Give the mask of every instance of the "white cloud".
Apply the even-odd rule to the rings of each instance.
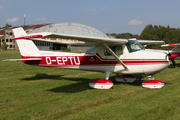
[[[3,9],[3,6],[0,5],[0,9]]]
[[[144,24],[144,22],[139,20],[134,19],[130,21],[126,24],[131,25],[140,25]]]
[[[47,21],[46,18],[37,18],[36,20],[38,21],[45,22]]]
[[[12,23],[17,22],[21,19],[16,17],[14,18],[5,20],[7,21],[5,22],[11,22]]]

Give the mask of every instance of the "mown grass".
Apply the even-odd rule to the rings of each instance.
[[[161,89],[155,90],[142,88],[142,82],[148,77],[142,78],[140,74],[135,76],[139,79],[132,84],[122,84],[118,83],[114,80],[115,75],[111,73],[110,80],[115,84],[110,90],[103,90],[91,89],[88,84],[90,80],[101,78],[105,78],[105,74],[103,73],[85,71],[65,69],[43,67],[31,66],[24,64],[21,62],[3,62],[2,59],[16,58],[20,58],[20,55],[18,51],[4,51],[0,53],[0,119],[13,120],[24,120],[31,119],[40,120],[65,119],[69,120],[74,119],[85,119],[89,120],[94,119],[121,119],[130,120],[135,119],[142,120],[147,119],[151,120],[158,119],[180,119],[180,74],[180,68],[175,68],[171,65],[168,69],[156,74],[155,78],[166,83],[166,85]]]

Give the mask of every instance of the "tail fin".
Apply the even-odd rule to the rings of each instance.
[[[18,40],[16,41],[18,45],[21,55],[26,56],[35,55],[39,55],[39,53],[40,55],[39,50],[33,42],[32,40],[20,39],[22,40]],[[21,26],[20,28],[18,28],[12,29],[13,32],[15,37],[19,37],[27,35],[27,34]]]

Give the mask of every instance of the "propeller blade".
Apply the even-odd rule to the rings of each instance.
[[[177,66],[174,59],[171,59],[172,62],[175,68],[177,68]]]

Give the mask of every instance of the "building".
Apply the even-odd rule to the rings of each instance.
[[[50,23],[52,24],[47,24],[29,25],[19,26],[3,29],[0,30],[0,43],[6,42],[7,46],[8,44],[8,49],[18,49],[16,42],[11,40],[14,36],[12,30],[13,28],[22,27],[23,27],[26,32],[30,34],[32,33],[43,32],[63,33],[68,34],[82,35],[89,36],[102,37],[107,38],[108,36],[100,31],[92,27],[85,25],[77,23]],[[47,49],[60,50],[62,46],[66,46],[64,47],[69,48],[72,50],[85,50],[89,49],[90,46],[86,46],[70,45],[64,45],[52,43],[41,42],[39,41],[34,41],[36,45],[39,49]]]
[[[24,29],[27,33],[32,31],[40,27],[42,27],[47,25],[49,24],[40,24],[36,25],[31,25],[17,26],[8,28],[0,29],[0,42],[2,46],[3,42],[6,42],[8,50],[9,49],[18,49],[18,47],[16,43],[16,41],[12,41],[11,39],[15,37],[14,36],[12,30],[12,29],[20,27],[23,27]]]

